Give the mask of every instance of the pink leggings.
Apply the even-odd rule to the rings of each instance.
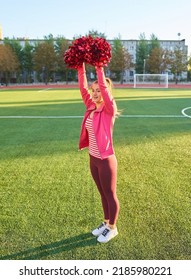
[[[97,158],[90,155],[90,168],[92,176],[96,184],[100,194],[103,208],[104,215],[104,219],[108,220],[111,225],[115,224],[118,216],[119,208],[119,204],[118,199],[116,194],[117,172],[117,160],[115,156],[116,155],[113,155],[103,160]]]

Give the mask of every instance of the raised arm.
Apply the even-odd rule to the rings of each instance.
[[[114,99],[112,95],[112,94],[108,88],[108,86],[107,81],[106,81],[103,67],[96,67],[96,71],[98,80],[98,82],[102,96],[104,101],[105,107],[108,113],[112,114],[113,116],[117,114],[117,107]]]
[[[84,103],[87,108],[93,103],[91,97],[91,96],[88,90],[88,86],[86,74],[85,65],[84,63],[82,66],[78,68],[78,82],[82,98]]]

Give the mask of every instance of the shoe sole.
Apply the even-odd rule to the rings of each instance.
[[[93,236],[98,237],[101,235],[104,230],[104,228],[102,232],[98,234],[94,234],[92,231],[92,234]]]
[[[102,233],[99,234],[96,234],[92,233],[93,236],[96,237],[100,237],[98,236]]]
[[[101,232],[97,234],[93,233],[94,230],[91,232],[93,236],[98,237],[102,234],[105,229],[105,225],[104,227],[101,231]]]
[[[118,235],[118,233],[116,233],[113,237],[108,240],[99,241],[98,239],[96,240],[100,243],[107,243],[108,242]]]

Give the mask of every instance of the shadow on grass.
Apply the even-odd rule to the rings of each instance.
[[[74,249],[84,247],[88,247],[96,244],[96,240],[95,237],[93,237],[91,233],[87,233],[76,236],[63,240],[44,245],[37,247],[28,249],[28,250],[23,251],[11,254],[2,256],[0,256],[0,260],[36,260],[45,258],[48,256],[54,255],[63,252],[70,251]]]

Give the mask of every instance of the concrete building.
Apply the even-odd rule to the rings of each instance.
[[[186,58],[188,55],[188,47],[189,46],[185,45],[185,41],[184,39],[182,40],[159,40],[160,46],[161,48],[165,50],[172,51],[178,47],[186,54]],[[132,61],[135,65],[136,61],[136,57],[137,49],[139,42],[139,40],[121,40],[123,45],[125,48],[129,53],[131,55]],[[125,71],[124,76],[124,82],[132,82],[134,78],[135,70],[136,69],[132,68],[130,69]],[[187,78],[187,72],[183,72],[182,74],[182,78],[185,79]],[[173,79],[173,75],[169,72],[168,71],[169,77],[169,79]],[[112,43],[112,40],[109,40],[110,43]]]
[[[185,42],[184,38],[183,40],[159,40],[160,46],[162,49],[172,51],[178,47],[186,54],[186,58],[188,55],[188,47],[185,43]],[[131,40],[121,40],[122,43],[124,47],[129,53],[131,55],[132,61],[135,65],[136,61],[136,57],[137,49],[139,42],[139,40],[134,40],[129,39]],[[124,82],[133,82],[134,78],[135,71],[135,67],[130,69],[126,70],[124,74]],[[38,39],[20,38],[15,39],[20,42],[21,46],[25,46],[24,45],[27,40],[31,45],[35,45],[36,44],[44,41],[44,39]],[[3,44],[3,38],[2,29],[0,26],[0,44]],[[182,72],[181,78],[186,79],[187,77],[187,72]],[[173,75],[168,71],[169,76],[169,80],[173,79]],[[113,40],[106,40],[112,45]]]

